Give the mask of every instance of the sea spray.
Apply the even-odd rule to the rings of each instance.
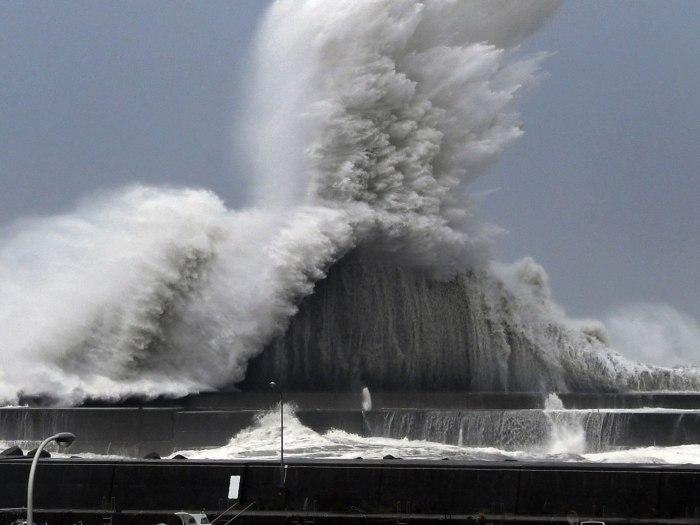
[[[328,208],[299,207],[289,214],[271,214],[255,210],[231,212],[210,192],[198,190],[163,190],[137,186],[89,201],[70,214],[17,224],[0,246],[0,293],[4,300],[0,318],[3,365],[0,398],[13,399],[18,393],[47,395],[73,401],[89,397],[115,398],[130,394],[180,394],[214,388],[242,379],[248,358],[258,352],[268,340],[283,331],[289,317],[296,312],[295,299],[311,292],[314,282],[324,276],[323,270],[352,242],[353,233],[342,214]]]
[[[360,384],[371,385],[371,389],[395,391],[608,392],[631,390],[691,390],[697,387],[697,370],[667,369],[632,363],[610,349],[602,324],[592,321],[571,321],[551,298],[544,271],[529,258],[506,267],[493,263],[489,269],[471,269],[446,280],[436,280],[425,272],[364,247],[335,263],[324,280],[316,285],[314,294],[304,299],[283,336],[250,362],[242,388],[264,388],[270,377],[284,378],[285,384],[298,391],[323,389],[348,391]]]
[[[210,192],[137,187],[86,200],[73,213],[21,222],[6,229],[0,242],[0,292],[4,300],[0,320],[0,349],[3,357],[1,398],[40,393],[76,400],[89,396],[116,397],[131,394],[176,394],[219,387],[242,379],[247,360],[283,331],[299,299],[313,291],[314,282],[323,278],[328,267],[359,243],[374,243],[445,275],[484,258],[491,228],[469,218],[460,186],[478,176],[523,130],[510,105],[522,86],[534,83],[541,57],[517,60],[510,49],[548,17],[557,5],[551,2],[473,3],[355,0],[274,2],[261,25],[255,55],[252,118],[239,132],[249,139],[257,198],[250,210],[231,212]],[[453,30],[445,33],[440,21],[452,19]]]
[[[367,387],[363,387],[361,393],[361,406],[363,412],[368,412],[372,410],[372,400],[370,392]]]
[[[545,399],[544,408],[545,412],[556,410],[564,410],[564,405],[560,397],[554,392],[550,392]]]
[[[516,46],[555,12],[558,2],[538,1],[283,0],[273,3],[260,27],[253,59],[251,116],[238,126],[239,140],[251,154],[255,201],[245,210],[231,211],[210,191],[136,187],[88,198],[73,211],[59,216],[21,221],[3,229],[0,241],[0,385],[0,397],[11,401],[21,394],[45,394],[75,402],[87,397],[114,398],[131,394],[178,394],[222,387],[243,380],[248,361],[284,332],[299,303],[335,263],[358,246],[369,246],[387,258],[409,264],[439,279],[459,278],[468,269],[478,279],[477,294],[496,324],[510,328],[500,333],[525,341],[548,378],[542,385],[565,389],[698,388],[697,373],[632,365],[608,349],[598,327],[573,325],[550,299],[544,271],[528,259],[511,266],[490,262],[488,246],[497,228],[473,218],[464,188],[524,132],[512,105],[523,88],[536,84],[543,54],[519,58]],[[498,360],[508,361],[512,347],[502,343],[496,350]]]
[[[549,393],[545,401],[544,414],[547,419],[549,430],[549,434],[543,448],[550,454],[582,454],[587,451],[586,434],[583,424],[587,413],[567,412],[564,408],[563,402],[556,393]]]

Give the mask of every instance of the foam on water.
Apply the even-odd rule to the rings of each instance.
[[[587,454],[583,455],[586,460],[591,461],[615,463],[645,463],[668,464],[700,464],[700,444],[683,445],[666,447],[646,447],[631,449]]]

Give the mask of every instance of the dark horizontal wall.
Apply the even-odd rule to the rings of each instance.
[[[700,393],[665,393],[660,392],[656,393],[597,394],[575,393],[562,393],[558,394],[566,408],[577,409],[616,408],[651,408],[700,409]]]
[[[690,444],[700,444],[700,412],[684,413],[660,412],[656,413],[636,413],[626,414],[625,421],[614,445],[629,447],[654,445],[657,446],[670,446]]]
[[[241,475],[240,505],[253,504],[254,511],[275,510],[353,513],[464,514],[507,514],[527,516],[564,516],[573,512],[580,516],[608,518],[700,518],[700,470],[680,467],[537,464],[463,464],[451,462],[293,462],[288,465],[285,494],[278,491],[278,464],[271,462],[179,462],[168,460],[145,462],[103,462],[48,460],[41,463],[37,481],[36,506],[41,509],[162,510],[205,510],[213,514],[234,503],[227,498],[230,475]],[[27,460],[0,460],[0,508],[23,507],[29,464]]]
[[[70,450],[75,453],[88,452],[135,457],[141,457],[150,452],[166,455],[177,450],[220,446],[225,444],[240,431],[255,424],[258,411],[245,409],[233,410],[182,410],[175,408],[0,408],[0,440],[15,442],[35,442],[61,431],[71,431],[78,436]],[[303,424],[318,432],[324,432],[331,428],[336,428],[361,435],[363,427],[363,418],[360,410],[299,410],[297,416]]]
[[[241,430],[254,424],[256,412],[245,410],[241,411],[192,411],[174,412],[175,423],[171,446],[168,451],[205,447],[220,446],[226,443]]]
[[[38,441],[57,432],[68,431],[75,433],[78,437],[71,451],[137,456],[153,451],[169,451],[173,444],[174,422],[174,411],[165,409],[133,409],[111,408],[104,409],[38,408],[2,408],[0,412],[0,440],[13,441]]]
[[[588,452],[608,451],[622,447],[671,446],[700,443],[700,411],[651,411],[585,410],[552,412],[539,410],[465,410],[420,409],[383,409],[366,413],[367,431],[374,436],[422,440],[476,447],[493,447],[510,450],[526,450],[542,446],[549,440],[555,428],[580,429],[585,435]]]
[[[0,408],[0,441],[27,442],[25,448],[56,432],[70,431],[79,436],[70,451],[76,453],[89,452],[139,458],[152,451],[165,456],[177,450],[222,446],[242,430],[255,424],[260,411],[249,409],[186,410],[172,408]],[[417,439],[457,444],[462,428],[464,445],[522,449],[539,444],[548,436],[550,421],[540,410],[445,409],[433,408],[400,409],[378,408],[364,415],[360,409],[304,409],[297,410],[296,414],[302,424],[321,434],[334,428],[355,434]],[[613,447],[665,446],[700,443],[700,412],[594,412],[582,419],[591,451],[608,450]],[[539,398],[523,395],[504,402],[496,396],[479,398],[471,395],[464,404],[479,407],[510,403],[517,405],[535,403]],[[423,402],[428,406],[458,402],[444,395]],[[399,403],[397,398],[377,396],[380,406]],[[522,441],[513,441],[512,436],[522,435]],[[530,429],[530,433],[523,433],[521,427]]]
[[[371,391],[373,408],[496,409],[525,409],[544,408],[547,393],[537,392],[445,392],[441,391],[415,392],[401,392]],[[140,398],[126,399],[118,403],[95,400],[86,402],[85,407],[128,407],[177,408],[183,410],[213,410],[236,409],[267,410],[278,404],[278,394],[271,392],[206,392],[178,398],[159,398],[147,400]],[[557,393],[566,408],[630,408],[659,407],[683,409],[700,409],[700,393],[631,393],[609,394]],[[316,410],[321,409],[357,409],[361,407],[361,395],[359,388],[354,391],[338,392],[311,392],[295,391],[285,392],[285,401],[300,409]]]
[[[371,400],[374,408],[418,408],[515,409],[544,408],[546,395],[538,392],[419,392],[381,392],[371,392]],[[232,409],[269,410],[279,403],[279,394],[272,392],[206,392],[178,398],[167,398],[145,399],[139,398],[125,399],[118,403],[95,400],[89,400],[82,406],[88,408],[110,408],[114,407],[129,408],[145,407],[158,408],[177,408],[181,410],[219,410]],[[356,410],[362,407],[362,397],[360,389],[354,391],[336,392],[313,392],[293,391],[284,393],[285,402],[300,410]],[[697,395],[697,405],[700,409],[700,395]]]

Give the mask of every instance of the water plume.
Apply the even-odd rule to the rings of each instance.
[[[666,366],[700,366],[700,324],[697,319],[666,304],[633,304],[614,309],[605,316],[605,322],[609,335],[610,343],[625,355],[640,361]]]
[[[523,88],[536,83],[544,54],[520,58],[516,46],[552,15],[559,3],[546,0],[455,1],[451,0],[280,0],[270,5],[255,43],[249,116],[239,126],[239,141],[250,152],[255,199],[247,210],[228,210],[217,196],[205,190],[134,187],[88,198],[73,211],[59,216],[21,221],[4,229],[0,241],[0,356],[2,360],[0,398],[11,400],[22,394],[48,394],[75,402],[89,396],[113,398],[131,394],[178,394],[228,386],[244,378],[248,362],[285,331],[298,306],[337,261],[359,247],[381,253],[386,260],[406,263],[435,279],[462,279],[467,271],[477,278],[476,292],[495,321],[528,342],[549,377],[541,386],[608,388],[697,386],[696,375],[647,368],[633,369],[622,358],[609,351],[597,326],[573,326],[551,300],[544,272],[530,259],[509,267],[490,261],[488,245],[498,228],[473,218],[465,188],[524,131],[512,105]],[[511,347],[500,345],[496,358],[506,359]]]

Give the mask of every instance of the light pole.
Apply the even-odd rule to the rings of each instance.
[[[284,404],[283,391],[282,390],[274,381],[269,383],[270,388],[274,391],[278,391],[280,398],[280,487],[284,488],[285,484],[284,461],[284,413],[283,404]]]
[[[36,450],[31,466],[29,476],[27,490],[27,525],[34,525],[33,518],[33,492],[35,472],[42,451],[46,445],[53,441],[62,446],[68,447],[75,439],[75,435],[67,432],[61,432],[45,439]]]

